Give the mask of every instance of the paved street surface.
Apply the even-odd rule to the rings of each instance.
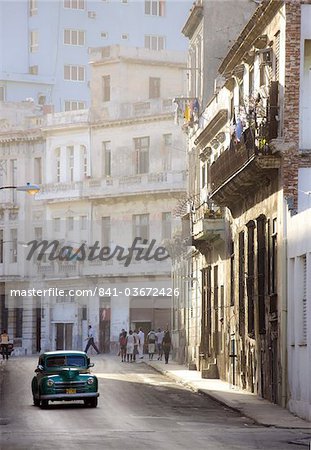
[[[296,450],[308,448],[307,439],[310,434],[301,430],[288,430],[257,426],[250,420],[204,396],[193,392],[156,372],[150,367],[142,363],[133,364],[121,363],[117,357],[100,355],[93,358],[95,365],[94,371],[98,376],[100,384],[99,406],[95,409],[86,408],[77,402],[67,403],[52,403],[47,410],[33,407],[30,384],[38,358],[11,358],[8,363],[9,370],[6,374],[4,397],[1,402],[0,437],[0,449],[75,449],[162,450],[189,449],[224,450],[243,449],[247,450],[264,449]]]

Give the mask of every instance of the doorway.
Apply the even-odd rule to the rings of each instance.
[[[73,323],[56,323],[56,350],[72,350],[72,344],[73,338],[72,340],[73,330]]]

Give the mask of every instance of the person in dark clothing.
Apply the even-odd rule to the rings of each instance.
[[[3,359],[4,361],[4,359],[8,360],[9,352],[9,337],[6,330],[3,330],[2,334],[1,335],[1,343],[0,341],[1,347],[1,351]]]
[[[94,336],[93,332],[92,327],[93,326],[89,325],[88,332],[88,338],[86,340],[88,341],[85,350],[84,350],[86,354],[90,346],[92,346],[99,355],[100,352],[97,347],[94,341]]]
[[[162,345],[163,350],[165,358],[165,364],[168,364],[169,355],[171,348],[171,336],[169,331],[167,330],[166,330],[163,338]]]

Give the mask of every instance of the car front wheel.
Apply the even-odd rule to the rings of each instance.
[[[39,407],[40,405],[40,400],[34,397],[33,398],[33,402],[34,406]]]
[[[94,408],[97,407],[98,401],[98,399],[96,398],[91,398],[89,399],[85,399],[84,402],[85,406],[92,407]]]
[[[40,405],[42,409],[44,409],[48,407],[48,400],[41,400],[41,405]]]

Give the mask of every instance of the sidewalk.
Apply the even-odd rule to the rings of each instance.
[[[311,430],[311,423],[297,417],[292,414],[287,410],[266,400],[260,398],[256,395],[237,388],[225,382],[218,379],[202,379],[200,372],[187,369],[188,367],[172,362],[165,366],[164,361],[149,361],[144,359],[145,363],[158,371],[193,390],[200,393],[207,395],[222,404],[240,413],[244,416],[254,420],[256,423],[267,426],[273,426],[278,428],[307,429]]]

